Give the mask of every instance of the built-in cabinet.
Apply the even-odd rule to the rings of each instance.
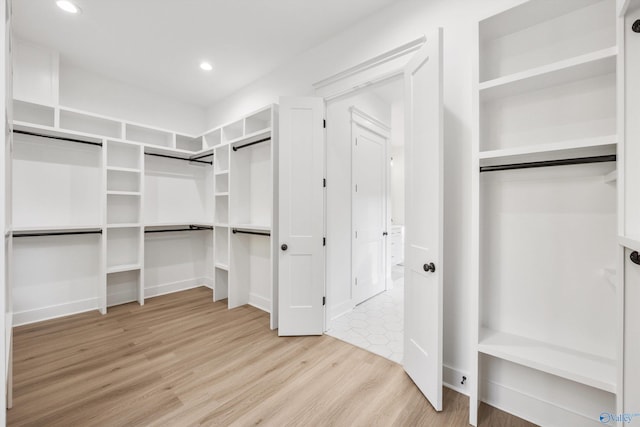
[[[13,243],[14,319],[19,324],[95,309],[103,313],[111,306],[133,301],[143,304],[146,298],[203,285],[214,288],[214,300],[229,299],[229,308],[249,304],[275,314],[273,301],[277,301],[273,219],[276,215],[273,202],[276,174],[277,135],[273,124],[277,122],[277,106],[269,106],[230,124],[218,127],[199,136],[190,136],[59,106],[44,105],[15,99],[15,149],[13,153],[13,238],[6,241]],[[271,325],[278,325],[274,314]]]
[[[474,276],[478,278],[474,300],[473,382],[471,388],[471,424],[477,424],[477,404],[481,400],[540,425],[586,426],[602,425],[601,413],[619,414],[622,409],[622,346],[623,286],[617,228],[619,210],[617,180],[621,158],[616,156],[619,142],[616,108],[616,79],[618,52],[615,2],[608,0],[572,0],[559,2],[532,0],[481,21],[478,28],[478,60],[475,95],[477,112],[473,178]]]

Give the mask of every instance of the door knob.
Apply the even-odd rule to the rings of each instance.
[[[634,263],[638,265],[640,265],[640,256],[638,252],[637,251],[633,251],[630,255],[630,260]]]
[[[282,244],[281,247],[282,250],[285,251],[289,248],[288,247],[287,244]]]
[[[425,264],[423,266],[423,270],[426,272],[435,272],[436,269],[434,264],[432,261],[431,263]]]

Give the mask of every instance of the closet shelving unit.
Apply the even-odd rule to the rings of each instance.
[[[219,129],[205,134],[205,144],[214,147],[215,171],[215,273],[217,291],[228,290],[228,308],[249,304],[271,313],[271,328],[277,328],[277,233],[273,219],[277,217],[275,198],[277,189],[277,133],[274,125],[277,121],[277,107],[272,105],[250,114],[240,120],[223,125]]]
[[[640,31],[640,0],[618,0],[618,44],[620,51],[618,62],[618,131],[620,136],[619,153],[621,157],[618,180],[619,202],[618,240],[620,244],[619,256],[620,262],[619,270],[623,272],[624,280],[624,293],[621,297],[619,304],[624,307],[624,315],[618,327],[624,330],[623,341],[623,364],[619,379],[623,388],[623,395],[621,412],[638,413],[634,408],[640,407],[640,366],[637,362],[640,358],[640,346],[639,337],[640,313],[637,308],[640,301],[640,266],[637,261],[637,253],[640,249],[640,199],[635,185],[640,177],[640,141],[638,137],[640,133],[640,102],[637,96],[640,90]]]
[[[474,163],[474,271],[479,279],[474,296],[474,344],[471,403],[482,400],[536,423],[546,425],[601,425],[598,415],[602,412],[621,413],[620,346],[621,287],[616,255],[617,179],[616,79],[618,52],[614,3],[608,0],[574,0],[562,1],[532,0],[481,21],[478,28],[478,62],[475,93],[477,117]],[[470,422],[477,426],[477,405],[470,404]]]
[[[277,327],[276,233],[274,229],[277,149],[277,106],[270,105],[231,123],[216,127],[199,136],[186,135],[61,106],[37,104],[23,100],[14,100],[15,115],[13,123],[16,130],[44,136],[21,135],[49,148],[54,140],[62,146],[82,142],[79,146],[94,153],[92,179],[78,181],[76,174],[60,174],[88,193],[83,198],[76,194],[60,197],[60,205],[81,199],[82,209],[91,210],[91,215],[69,220],[48,215],[46,219],[33,217],[33,210],[19,207],[46,195],[46,185],[41,189],[27,171],[20,175],[22,164],[18,158],[18,184],[16,233],[50,233],[78,239],[86,232],[102,235],[83,256],[95,258],[95,266],[90,275],[94,283],[82,302],[71,306],[76,312],[97,308],[104,314],[109,306],[134,301],[143,304],[146,298],[196,285],[180,278],[189,274],[203,284],[214,287],[214,300],[230,298],[229,308],[245,304],[252,304],[272,314],[271,327]],[[43,306],[41,312],[20,317],[18,323],[27,323],[62,314]],[[45,164],[48,160],[35,149],[30,155],[40,156]],[[37,168],[31,160],[27,158],[23,163]],[[168,282],[156,287],[160,278]],[[69,183],[58,188],[75,188]],[[58,270],[68,272],[68,265]]]
[[[18,150],[14,158],[16,185],[13,210],[18,221],[12,230],[14,238],[29,235],[29,239],[16,240],[17,294],[16,303],[17,323],[27,323],[59,315],[96,308],[105,313],[108,306],[133,301],[143,304],[146,296],[155,296],[163,290],[145,296],[145,237],[154,234],[148,231],[163,227],[173,231],[182,227],[211,235],[213,211],[209,194],[203,194],[203,206],[209,205],[197,219],[189,215],[166,218],[145,218],[145,180],[148,176],[146,157],[211,168],[211,149],[204,146],[204,136],[189,136],[61,106],[39,104],[15,99],[12,106],[17,110],[13,122],[15,131],[41,135],[45,137],[16,133]],[[51,258],[39,247],[44,246],[57,251],[60,244],[69,246],[69,255],[64,260],[81,253],[75,264],[90,262],[92,269],[85,278],[86,286],[82,300],[68,303],[49,298],[56,289],[47,289],[34,307],[23,307],[21,301],[34,299],[21,294],[20,283],[31,280],[44,282],[45,277],[30,277],[20,252],[27,248],[30,258],[37,247],[45,260]],[[61,282],[60,296],[66,294],[64,287],[76,286],[64,275],[79,276],[70,264],[51,267],[58,276],[52,275],[51,280]],[[213,241],[197,249],[204,262],[197,268],[205,278],[213,275],[206,273],[206,258],[213,259],[212,249]],[[52,168],[51,178],[36,184],[36,178]],[[82,162],[92,165],[90,180],[82,172]],[[90,161],[74,152],[70,149],[93,153]],[[211,172],[203,184],[202,188],[212,188]],[[74,252],[74,246],[87,245],[88,250]],[[102,236],[87,243],[88,233]],[[166,195],[169,189],[152,188]],[[212,277],[203,281],[213,287]],[[33,209],[36,202],[42,209]],[[186,209],[175,214],[187,214]],[[66,189],[71,189],[69,194],[63,194]],[[76,288],[69,291],[78,295]]]

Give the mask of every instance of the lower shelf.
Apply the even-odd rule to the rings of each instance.
[[[140,270],[141,266],[138,264],[130,264],[126,265],[120,265],[109,267],[107,268],[107,272],[108,274],[112,273],[116,273],[130,271]]]
[[[597,356],[579,352],[523,337],[483,328],[480,335],[479,352],[488,355],[515,363],[609,392],[616,393],[616,361]]]

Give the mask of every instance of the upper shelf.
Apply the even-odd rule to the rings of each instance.
[[[479,83],[480,99],[484,102],[508,96],[512,96],[522,93],[607,74],[614,73],[616,68],[617,47],[609,48],[531,69],[495,79]]]
[[[479,352],[564,378],[612,393],[616,393],[616,361],[597,356],[579,352],[523,337],[483,328],[481,332],[478,348]]]
[[[212,152],[213,147],[254,140],[270,135],[275,115],[275,105],[271,105],[255,111],[236,121],[210,130],[198,136],[194,136],[87,112],[62,106],[42,105],[14,98],[14,124],[17,129],[37,131],[46,135],[80,137],[92,141],[100,142],[104,140],[131,143],[144,146],[147,153],[173,155],[183,158],[197,157]]]
[[[617,141],[617,135],[610,135],[600,137],[556,142],[552,143],[493,150],[481,151],[478,155],[481,165],[491,165],[503,160],[516,161],[535,161],[552,160],[569,157],[583,157],[599,155],[615,154]]]

